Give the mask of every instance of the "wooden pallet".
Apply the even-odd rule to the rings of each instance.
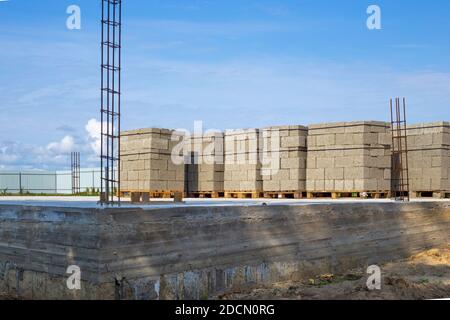
[[[226,195],[225,194],[224,192],[210,191],[212,192],[192,192],[186,193],[186,197],[189,198],[222,198]]]
[[[301,199],[306,197],[307,196],[306,192],[296,191],[284,191],[282,192],[264,192],[263,196],[265,197],[263,198],[282,199]]]
[[[148,202],[150,198],[151,199],[170,199],[172,198],[176,200],[182,200],[183,196],[183,192],[177,191],[157,191],[153,190],[155,191],[121,191],[121,197],[126,198],[128,197],[131,198],[131,202]]]
[[[307,199],[330,198],[334,199],[349,198],[358,198],[363,199],[367,198],[376,199],[388,199],[390,196],[390,191],[371,191],[363,192],[365,191],[343,192],[338,192],[332,191],[334,192],[307,192]]]
[[[263,192],[253,191],[226,191],[224,196],[226,197],[224,198],[234,199],[232,198],[241,199],[252,199],[263,198],[264,196]]]
[[[450,198],[450,191],[414,191],[409,194],[411,194],[411,198],[430,198],[441,199]]]

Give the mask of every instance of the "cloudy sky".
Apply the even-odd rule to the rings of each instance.
[[[222,129],[287,124],[306,124],[329,121],[356,120],[388,120],[388,98],[395,96],[408,97],[410,122],[450,120],[450,38],[449,1],[360,0],[124,0],[123,9],[123,128],[130,129],[151,126],[192,129],[194,120],[203,120],[205,128]],[[83,166],[98,166],[97,156],[99,120],[100,0],[10,0],[0,2],[0,169],[62,169],[70,167],[70,151],[81,151]],[[373,3],[382,9],[382,30],[369,30],[366,25],[367,7]],[[71,4],[81,7],[81,30],[66,29],[67,9]]]

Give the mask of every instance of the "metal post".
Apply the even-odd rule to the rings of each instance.
[[[74,154],[75,153],[71,152],[71,188],[72,196],[75,192],[74,191]]]
[[[122,42],[121,23],[122,17],[121,10],[122,0],[102,0],[102,4],[101,67],[101,188],[100,203],[110,205],[115,204],[115,197],[118,196],[118,203],[120,204],[120,166],[120,134],[121,126],[120,122],[121,110],[121,52]]]
[[[406,99],[403,97],[403,106],[402,108],[400,98],[395,98],[395,107],[393,104],[393,99],[390,100],[391,122],[392,143],[391,176],[391,189],[392,197],[397,200],[410,201],[409,179],[408,154],[407,133],[406,108]]]
[[[411,195],[410,196],[409,176],[409,164],[407,135],[407,125],[406,118],[407,120],[406,109],[406,98],[403,98],[403,105],[404,125],[404,134],[405,140],[404,138],[405,144],[405,160],[406,178],[407,196],[407,200],[410,201]]]
[[[71,169],[72,189],[72,193],[73,195],[82,193],[81,192],[81,187],[80,183],[81,177],[81,167],[80,162],[81,164],[80,152],[72,152],[71,155]]]
[[[78,185],[77,186],[78,190],[78,194],[82,193],[81,192],[81,156],[80,152],[78,152],[77,167],[77,181]]]
[[[105,199],[102,198],[103,186],[103,173],[104,167],[103,169],[104,151],[103,145],[104,127],[104,94],[103,90],[104,86],[104,66],[103,68],[104,60],[104,44],[103,46],[104,40],[104,9],[105,5],[104,0],[102,0],[102,11],[101,26],[102,24],[101,33],[101,91],[102,89],[101,96],[101,154],[100,159],[101,177],[100,182],[101,180],[100,193],[100,202],[103,202]]]

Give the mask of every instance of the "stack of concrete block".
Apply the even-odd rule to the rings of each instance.
[[[297,126],[281,126],[271,127],[263,129],[262,158],[262,170],[263,188],[264,192],[302,192],[306,191],[306,169],[307,147],[307,141],[308,129],[303,126],[295,125]]]
[[[259,129],[249,129],[245,130],[229,130],[225,132],[225,153],[224,188],[225,192],[262,192],[263,186],[261,174],[261,163],[259,160]]]
[[[127,192],[184,192],[184,175],[185,169],[182,151],[183,137],[183,133],[172,130],[164,129],[150,128],[123,132],[121,139],[121,190]],[[176,154],[172,151],[179,149],[181,154]]]
[[[408,154],[410,186],[411,196],[424,196],[426,192],[435,197],[445,197],[450,195],[450,122],[437,122],[435,123],[427,123],[408,126],[407,134],[408,138]]]
[[[370,122],[350,122],[319,124],[309,126],[308,141],[307,170],[307,192],[334,192],[338,193],[363,192],[389,192],[390,188],[391,146],[390,124],[383,122],[368,121]]]
[[[224,134],[221,132],[214,132],[201,135],[195,135],[187,139],[188,147],[187,151],[188,157],[186,161],[186,191],[188,194],[197,193],[214,193],[223,192],[224,188]]]

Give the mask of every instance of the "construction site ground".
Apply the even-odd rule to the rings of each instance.
[[[365,270],[360,269],[350,270],[344,274],[337,275],[331,274],[319,275],[313,278],[297,282],[290,281],[278,283],[265,287],[258,287],[245,289],[217,296],[218,299],[231,300],[260,300],[264,299],[287,300],[411,300],[438,299],[450,299],[450,244],[440,248],[436,248],[423,252],[405,260],[391,262],[381,266],[382,281],[381,290],[369,290],[366,283],[369,276]]]

